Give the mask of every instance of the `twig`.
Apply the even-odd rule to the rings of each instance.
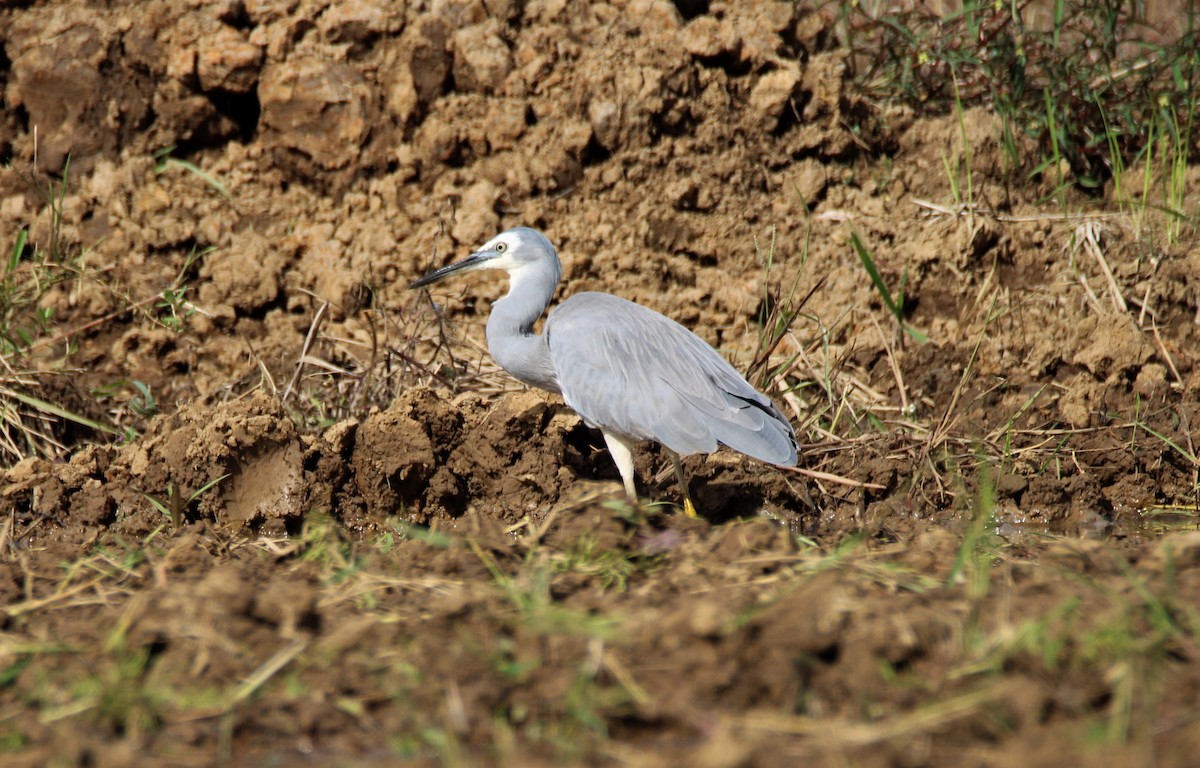
[[[279,651],[261,665],[247,678],[238,685],[226,706],[225,712],[231,711],[235,706],[251,696],[264,684],[305,649],[308,644],[307,638],[301,637],[294,640],[287,646]]]
[[[302,349],[300,359],[296,366],[292,377],[284,391],[281,401],[286,402],[299,379],[309,353],[314,343],[319,326],[329,306],[329,301],[323,301],[316,312],[305,339]]]
[[[66,339],[118,318],[135,310],[140,309],[161,298],[162,291],[142,300],[113,311],[102,317],[79,326],[68,329],[52,337],[37,340],[26,348],[26,353],[32,352],[42,347],[56,344]]]
[[[1045,214],[1015,216],[1017,215],[998,214],[990,209],[974,205],[962,205],[955,208],[937,204],[923,199],[915,198],[908,198],[912,203],[936,213],[949,216],[983,215],[1003,223],[1033,223],[1047,221],[1056,221],[1069,222],[1103,220],[1119,218],[1124,214],[1103,212],[1093,213]]]
[[[1173,360],[1166,347],[1160,335],[1158,325],[1159,324],[1155,323],[1151,325],[1152,334],[1160,353],[1176,381],[1181,387],[1183,384],[1183,380],[1178,371]]]
[[[1118,313],[1123,314],[1128,313],[1128,308],[1111,268],[1099,245],[1099,226],[1094,222],[1087,222],[1079,228],[1083,241],[1084,249],[1088,251],[1098,263],[1109,285],[1112,294],[1111,298]]]
[[[1083,288],[1095,310],[1099,316],[1103,317],[1105,313],[1101,304],[1097,296],[1091,287],[1086,275],[1081,272],[1077,274],[1078,281]]]
[[[906,388],[901,371],[895,357],[894,352],[875,316],[873,314],[869,316],[874,327],[880,337],[885,350],[891,371],[896,382],[901,404],[902,412],[908,413],[908,401],[906,393]]]
[[[885,490],[886,487],[878,484],[863,482],[826,472],[799,467],[781,467],[787,471],[798,474],[817,480],[822,480],[851,487],[875,490]]]
[[[4,612],[10,617],[15,617],[38,610],[90,589],[101,583],[105,577],[99,577],[48,596],[43,598],[31,599],[4,608]]]
[[[840,744],[846,746],[865,746],[901,737],[910,738],[917,734],[934,730],[956,720],[978,713],[991,703],[1009,696],[1016,686],[1016,680],[1002,680],[961,695],[935,702],[922,708],[887,719],[871,723],[844,722],[836,723],[827,718],[816,718],[763,712],[738,716],[735,721],[742,728],[752,731],[795,736],[821,736],[825,743]]]

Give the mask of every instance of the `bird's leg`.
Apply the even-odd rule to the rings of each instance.
[[[636,506],[638,501],[634,479],[633,442],[622,436],[604,429],[601,429],[609,452],[613,459],[622,478],[626,492],[632,503]]]
[[[698,516],[696,509],[691,499],[686,478],[680,457],[676,452],[666,449],[671,456],[676,477],[680,485],[684,499],[684,512],[686,516],[694,518]]]

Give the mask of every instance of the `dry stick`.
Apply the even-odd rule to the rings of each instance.
[[[1082,235],[1084,247],[1097,261],[1109,285],[1111,292],[1111,297],[1115,307],[1120,314],[1128,313],[1128,307],[1115,278],[1114,274],[1098,243],[1099,227],[1095,222],[1089,222],[1082,225],[1079,230]]]
[[[1111,427],[1106,426],[1104,427],[1055,428],[1053,429],[1019,429],[1013,430],[1013,434],[1017,434],[1035,436],[1047,436],[1051,437],[1083,434],[1088,433],[1094,433],[1111,430]]]
[[[459,687],[456,681],[452,677],[444,689],[445,709],[445,716],[453,731],[460,736],[469,733],[470,724],[468,712]],[[457,761],[447,760],[447,763],[453,763]]]
[[[780,467],[789,472],[806,476],[815,480],[824,480],[830,482],[855,488],[863,488],[875,490],[884,490],[886,487],[882,485],[855,480],[838,475],[817,470],[813,470],[800,467]]]
[[[1152,334],[1161,355],[1166,363],[1177,383],[1183,387],[1183,381],[1159,333],[1159,328],[1157,322],[1151,325]]]
[[[1093,222],[1089,222],[1081,227],[1085,249],[1096,259],[1109,284],[1114,305],[1119,313],[1128,314],[1128,306],[1119,288],[1114,275],[1098,243],[1098,226]],[[1161,338],[1157,322],[1151,324],[1151,331],[1159,351],[1178,384],[1182,385],[1183,381]],[[1139,316],[1139,326],[1144,328],[1144,319],[1148,309],[1151,286],[1148,285]]]
[[[22,594],[27,603],[33,600],[34,583],[37,577],[30,566],[27,552],[19,551],[17,560],[22,572]],[[28,524],[20,536],[14,537],[19,541],[27,537],[33,529],[45,519],[45,514]],[[37,498],[35,495],[33,505],[35,509]],[[37,494],[37,488],[33,492]]]
[[[323,301],[314,316],[302,348],[300,359],[297,364],[292,377],[288,384],[280,401],[286,402],[299,379],[309,352],[314,344],[318,328],[329,306],[329,301]]]
[[[843,410],[848,410],[851,418],[857,422],[858,414],[852,403],[844,395],[839,399],[833,388],[831,373],[815,365],[803,346],[799,346],[797,359],[791,368],[795,369],[797,364],[802,361],[813,375],[813,379],[818,382],[829,403],[831,417],[830,424],[835,426]],[[813,428],[826,437],[835,438],[834,434],[821,429],[814,424]]]
[[[1182,430],[1185,437],[1190,455],[1194,458],[1198,456],[1192,434],[1186,410],[1180,408],[1179,414]]]
[[[890,368],[896,382],[901,404],[902,412],[908,412],[908,401],[906,393],[906,389],[901,370],[895,358],[893,350],[875,316],[872,314],[870,318],[873,325],[880,337],[886,352]]]
[[[758,353],[746,371],[747,380],[760,369],[768,365],[770,358],[784,337],[790,335],[790,329],[800,311],[824,284],[829,275],[825,275],[820,278],[797,304],[797,308],[787,319],[783,329],[776,329],[768,345]],[[774,318],[774,311],[767,318],[768,323]]]
[[[325,608],[369,594],[385,590],[401,590],[414,593],[446,594],[456,590],[466,591],[468,586],[464,581],[435,577],[403,578],[360,572],[361,575],[351,582],[343,582],[346,588],[338,593],[322,597],[318,602],[319,607]]]
[[[1140,305],[1140,309],[1138,323],[1139,327],[1145,327],[1145,317],[1149,311],[1152,319],[1156,321],[1154,314],[1149,308],[1152,283],[1148,281],[1146,291]]]
[[[355,375],[351,370],[335,365],[321,358],[310,355],[303,355],[300,361],[300,365],[310,365],[314,367],[320,368],[330,373],[350,377]]]
[[[226,713],[232,711],[234,707],[254,694],[259,688],[303,651],[308,646],[308,640],[304,638],[297,638],[262,664],[248,677],[237,686],[224,709]]]
[[[276,394],[278,390],[273,377],[263,361],[255,354],[255,360],[262,376],[270,386],[272,395]]]
[[[9,548],[9,544],[12,538],[11,534],[15,529],[15,506],[6,520],[2,529],[0,529],[0,552],[7,552]]]
[[[10,618],[14,618],[24,614],[44,608],[92,588],[101,583],[105,578],[101,576],[89,581],[80,583],[75,586],[53,594],[43,598],[29,599],[17,604],[8,606],[3,609]]]
[[[956,209],[941,205],[922,199],[910,197],[910,202],[938,214],[953,216],[981,215],[988,216],[997,221],[1007,223],[1033,223],[1049,221],[1073,222],[1080,221],[1097,221],[1121,218],[1124,214],[1103,212],[1086,213],[1019,215],[998,214],[993,210],[976,205],[963,204]]]
[[[1097,296],[1091,287],[1086,275],[1081,272],[1078,275],[1078,281],[1083,288],[1096,312],[1101,317],[1105,317],[1105,312]]]
[[[1159,63],[1160,57],[1156,55],[1152,55],[1126,66],[1122,67],[1097,76],[1093,80],[1089,85],[1089,90],[1096,90]]]
[[[945,206],[922,199],[916,198],[910,198],[910,201],[916,205],[927,209],[935,213],[955,217],[982,214],[990,216],[994,216],[994,212],[976,205],[964,203],[954,207]]]
[[[159,293],[130,305],[125,306],[102,317],[71,329],[66,330],[53,337],[39,340],[28,347],[25,352],[32,352],[42,347],[56,344],[72,336],[111,321],[135,310],[143,307],[161,298],[163,293]]]
[[[998,214],[995,218],[999,221],[1007,223],[1034,223],[1048,221],[1060,221],[1064,222],[1105,220],[1122,218],[1125,214],[1117,213],[1096,212],[1091,213],[1049,214],[1025,215],[1019,216]]]
[[[737,726],[747,731],[794,736],[820,736],[824,744],[848,746],[866,746],[897,738],[913,738],[914,734],[919,734],[945,727],[950,722],[976,714],[993,702],[1003,700],[1015,690],[1016,684],[1014,680],[1001,681],[928,705],[916,710],[872,723],[861,723],[763,712],[737,716],[731,720]]]
[[[645,707],[653,703],[654,699],[646,690],[637,683],[623,662],[611,653],[602,653],[601,664],[625,690],[638,706]]]
[[[1069,452],[1072,462],[1077,470],[1081,476],[1087,476],[1087,473],[1079,463],[1077,455],[1078,451],[1073,450]]]
[[[985,316],[984,327],[977,339],[958,383],[952,393],[951,400],[937,425],[930,433],[921,450],[921,456],[929,465],[940,492],[944,492],[944,486],[934,464],[932,457],[933,449],[947,441],[950,431],[957,422],[958,417],[953,415],[975,365],[985,335],[992,320],[992,311],[996,305],[994,299]]]
[[[804,402],[795,392],[792,388],[788,387],[785,381],[781,378],[777,383],[777,387],[780,391],[780,397],[788,406],[791,410],[795,418],[799,421],[803,421],[803,417],[802,412],[804,408]]]

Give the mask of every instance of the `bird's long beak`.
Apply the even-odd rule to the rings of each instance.
[[[455,274],[489,267],[489,263],[500,255],[494,250],[478,251],[459,261],[433,271],[410,284],[408,288],[413,289],[429,285],[440,281]]]

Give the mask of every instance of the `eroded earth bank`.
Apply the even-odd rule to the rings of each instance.
[[[4,463],[0,484],[0,745],[6,765],[394,764],[869,765],[1187,765],[1200,751],[1200,535],[1195,530],[1200,412],[1200,251],[1192,231],[1157,241],[1108,192],[1060,191],[1048,173],[1013,184],[996,115],[983,107],[939,116],[863,96],[835,16],[791,3],[465,1],[386,3],[166,1],[132,6],[49,1],[0,8],[0,221],[4,255],[26,230],[5,275]],[[601,439],[555,397],[523,389],[486,355],[482,324],[504,281],[484,275],[425,292],[406,284],[514,225],[542,228],[560,248],[566,275],[558,297],[599,289],[641,302],[696,330],[778,401],[805,445],[796,472],[762,465],[728,451],[686,461],[702,520],[684,519],[666,455],[647,445],[636,458],[648,506],[630,508]],[[890,290],[904,294],[902,331],[850,240],[857,235]],[[962,204],[964,157],[973,201]],[[1181,175],[1193,196],[1197,169]]]

